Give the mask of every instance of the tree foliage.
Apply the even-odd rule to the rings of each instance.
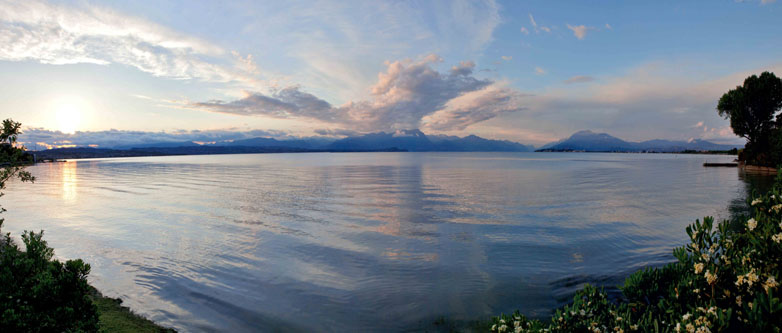
[[[750,162],[768,162],[771,150],[779,147],[773,145],[773,139],[782,128],[782,116],[778,117],[775,122],[774,116],[782,107],[782,80],[770,72],[764,72],[759,76],[753,75],[745,79],[743,85],[729,91],[720,98],[717,109],[719,115],[729,120],[734,133],[747,139],[747,152]]]
[[[69,332],[98,331],[98,316],[96,308],[89,297],[90,287],[86,279],[91,267],[80,259],[67,261],[63,263],[53,258],[54,252],[42,238],[43,232],[25,231],[22,237],[25,249],[20,249],[8,233],[0,237],[0,332]],[[7,181],[17,178],[23,182],[34,181],[34,177],[23,169],[31,160],[22,147],[15,146],[22,125],[9,119],[3,121],[3,127],[0,139],[0,197]],[[0,229],[4,220],[0,219]]]

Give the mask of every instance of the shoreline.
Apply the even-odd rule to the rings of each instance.
[[[90,298],[97,308],[99,319],[99,331],[112,332],[178,332],[174,329],[162,326],[149,319],[134,312],[130,308],[123,306],[121,298],[113,298],[105,296],[94,286],[90,285]]]

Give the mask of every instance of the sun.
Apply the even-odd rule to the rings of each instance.
[[[53,106],[55,113],[56,125],[58,130],[64,133],[71,134],[75,133],[80,128],[82,117],[89,106],[85,100],[81,98],[73,96],[66,96],[56,100]]]

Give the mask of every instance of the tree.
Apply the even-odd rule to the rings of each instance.
[[[782,108],[782,81],[771,72],[764,72],[759,76],[753,75],[745,79],[744,84],[726,93],[720,98],[717,108],[719,115],[729,120],[734,133],[747,139],[747,149],[753,155],[768,153],[772,132],[778,127],[773,120],[776,112]]]
[[[1,191],[5,189],[6,182],[17,176],[23,182],[30,182],[34,181],[34,177],[28,172],[22,169],[31,162],[31,158],[25,152],[24,147],[16,147],[17,138],[20,133],[21,123],[9,119],[3,121],[2,133],[0,131],[0,167],[3,167],[0,170],[0,198],[5,194]],[[0,205],[0,213],[6,211]],[[3,219],[0,218],[0,228],[2,225]]]

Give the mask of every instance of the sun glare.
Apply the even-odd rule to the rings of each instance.
[[[54,102],[53,108],[55,112],[56,125],[58,130],[64,133],[72,134],[79,130],[80,124],[81,126],[82,117],[89,106],[87,102],[82,98],[71,96],[60,98]]]

